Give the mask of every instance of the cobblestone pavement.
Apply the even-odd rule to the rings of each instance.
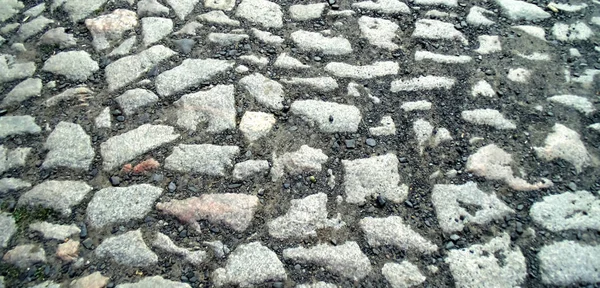
[[[0,0],[0,283],[0,287],[422,287],[600,287],[600,66],[600,3],[596,0],[483,0],[278,0]]]

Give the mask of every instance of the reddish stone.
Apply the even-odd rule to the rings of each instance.
[[[121,171],[124,173],[130,173],[133,169],[133,167],[131,163],[128,163],[124,165]]]
[[[139,174],[149,171],[154,170],[160,167],[160,163],[154,159],[152,158],[151,158],[137,164],[133,169],[133,172]]]
[[[57,257],[64,261],[69,262],[71,262],[75,260],[78,256],[78,251],[80,242],[78,241],[70,240],[66,242],[58,245],[57,251],[56,253]]]

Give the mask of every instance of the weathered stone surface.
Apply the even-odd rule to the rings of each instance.
[[[323,153],[321,149],[315,149],[303,144],[298,151],[285,153],[278,158],[274,153],[273,158],[273,164],[271,171],[272,180],[275,181],[284,176],[285,171],[292,175],[299,174],[305,172],[317,172],[321,171],[322,167],[321,165],[327,161],[328,157]]]
[[[238,180],[242,180],[257,174],[266,173],[269,169],[269,164],[267,160],[249,160],[235,164],[234,169],[232,175],[234,179]]]
[[[593,104],[585,97],[578,96],[574,95],[558,95],[547,98],[548,102],[549,101],[573,108],[578,111],[587,115],[591,114],[596,110]]]
[[[363,16],[358,19],[359,28],[361,32],[361,36],[367,39],[371,45],[381,48],[389,50],[395,50],[399,48],[399,45],[398,45],[392,41],[397,37],[396,33],[399,28],[397,24],[389,20],[379,18],[375,18],[367,16]]]
[[[21,147],[13,149],[5,149],[4,145],[0,145],[0,175],[9,170],[25,166],[26,160],[32,149],[33,148],[25,147],[26,148]]]
[[[357,107],[353,106],[315,100],[299,100],[292,103],[290,111],[304,119],[304,120],[317,125],[319,129],[323,132],[333,133],[338,132],[356,132],[359,124],[362,118],[360,111]]]
[[[75,169],[89,169],[95,154],[94,150],[91,145],[91,139],[82,128],[80,125],[67,122],[60,122],[48,137],[43,147],[48,150],[48,152],[41,168],[48,168],[65,167]]]
[[[555,38],[560,41],[577,41],[586,40],[590,38],[595,33],[585,23],[581,22],[577,22],[572,24],[559,23],[555,23],[552,28],[552,32]]]
[[[498,0],[494,1],[502,8],[502,10],[507,17],[512,20],[540,20],[545,19],[551,17],[549,13],[544,11],[543,9],[533,4],[522,1],[512,0]]]
[[[326,55],[343,55],[352,53],[352,48],[350,42],[346,38],[340,37],[326,37],[318,32],[311,32],[303,30],[299,30],[290,34],[292,40],[301,50],[310,51],[314,51],[322,53]]]
[[[26,6],[20,1],[14,0],[0,0],[0,7],[4,7],[0,11],[0,22],[3,22],[7,20],[16,14],[22,9]]]
[[[137,14],[142,17],[149,16],[168,16],[170,11],[169,8],[163,5],[157,0],[142,0],[137,3]]]
[[[0,180],[0,194],[14,191],[18,191],[26,188],[30,188],[32,184],[28,182],[17,178],[3,178],[1,179]]]
[[[88,98],[93,96],[94,92],[84,85],[79,86],[74,88],[69,88],[57,95],[51,97],[47,99],[43,104],[47,107],[51,107],[56,105],[64,101],[68,101],[77,99],[81,102],[84,102]]]
[[[456,82],[454,78],[435,76],[427,75],[429,76],[422,76],[415,78],[404,80],[396,80],[391,82],[390,92],[411,91],[429,90],[438,89],[445,89],[447,90],[453,87]]]
[[[212,273],[212,278],[216,286],[231,285],[237,285],[241,287],[251,287],[265,282],[271,280],[271,281],[286,280],[287,275],[282,262],[278,258],[276,254],[268,248],[257,242],[253,242],[248,244],[243,244],[237,247],[235,251],[230,255],[224,268],[218,268]]]
[[[522,31],[531,36],[540,40],[545,41],[546,41],[544,28],[538,26],[526,25],[519,25],[515,26],[512,26],[513,29],[516,29]]]
[[[523,68],[517,68],[513,69],[510,69],[507,75],[508,79],[514,82],[521,83],[528,83],[530,79],[532,74],[531,70],[530,70]]]
[[[244,134],[245,139],[250,142],[253,142],[267,135],[271,130],[273,126],[276,122],[274,115],[269,113],[248,111],[244,113],[244,114],[240,122],[239,127],[240,131]]]
[[[217,45],[226,46],[232,45],[242,41],[249,38],[249,36],[245,34],[222,33],[210,33],[207,38],[209,42],[219,44]]]
[[[39,205],[46,208],[51,208],[59,212],[65,217],[71,215],[71,208],[81,202],[92,189],[92,187],[81,181],[65,181],[49,180],[35,186],[30,190],[21,195],[18,202],[18,206],[31,206],[33,207]]]
[[[236,113],[235,108],[234,89],[234,85],[218,85],[209,90],[184,95],[178,100],[173,103],[176,110],[177,126],[185,128],[191,131],[196,131],[199,124],[203,123],[207,123],[206,132],[215,133],[230,129],[235,129],[236,125]]]
[[[166,235],[159,232],[157,232],[154,242],[152,244],[153,247],[159,248],[169,253],[172,253],[180,256],[187,262],[193,265],[198,266],[202,264],[207,258],[207,253],[204,251],[191,251],[187,249],[179,247]]]
[[[131,220],[142,219],[147,213],[151,211],[154,203],[163,192],[162,188],[157,187],[147,184],[140,184],[127,187],[113,187],[101,189],[95,193],[87,208],[86,218],[89,225],[94,228],[100,228],[110,224],[122,222],[126,222]]]
[[[240,26],[240,22],[236,20],[234,20],[230,18],[222,11],[212,11],[205,13],[198,16],[197,19],[200,21],[206,22],[223,25],[238,26]]]
[[[495,35],[481,35],[477,37],[480,44],[478,48],[474,50],[477,53],[485,55],[502,51],[500,39],[500,37]]]
[[[108,0],[59,0],[54,2],[51,7],[51,11],[59,7],[60,7],[69,14],[69,16],[72,22],[78,22],[83,19],[84,19],[95,11],[99,10]]]
[[[303,284],[295,286],[295,288],[337,288],[339,287],[334,284],[332,284],[321,281],[310,284]]]
[[[409,7],[404,3],[400,1],[396,0],[378,0],[374,1],[364,1],[351,4],[353,8],[357,8],[361,9],[370,10],[387,14],[396,14],[401,13],[406,14],[410,13]]]
[[[473,110],[467,110],[461,112],[461,117],[466,121],[474,124],[481,125],[485,125],[493,127],[497,129],[505,130],[506,129],[516,129],[516,125],[512,121],[505,118],[498,110],[488,109],[477,109]]]
[[[169,126],[144,124],[135,129],[119,135],[111,137],[100,145],[100,149],[103,159],[104,170],[109,171],[141,155],[162,145],[173,141],[179,137],[179,134],[175,134],[174,128]]]
[[[468,45],[468,40],[461,32],[457,30],[452,23],[444,22],[438,20],[428,19],[419,19],[415,24],[415,29],[411,37],[415,38],[419,38],[435,40],[442,39],[460,41],[464,45]]]
[[[182,91],[188,88],[209,80],[214,77],[230,69],[234,66],[233,62],[224,60],[208,59],[185,59],[181,65],[160,74],[156,79],[156,91],[162,96],[168,96]]]
[[[79,249],[80,243],[81,242],[70,239],[67,242],[59,244],[56,251],[56,256],[60,259],[66,262],[72,262],[76,260],[79,255]],[[88,286],[83,286],[86,287]]]
[[[138,228],[138,230],[127,232],[120,235],[108,238],[98,245],[94,252],[98,258],[108,258],[120,265],[135,267],[147,267],[158,263],[158,256],[148,248],[143,239],[141,231]]]
[[[545,178],[540,179],[543,181],[532,184],[521,178],[514,176],[511,166],[513,162],[512,156],[494,144],[490,144],[480,148],[473,154],[468,157],[467,163],[466,167],[467,171],[490,180],[503,180],[507,185],[513,189],[521,191],[528,191],[546,188],[553,186],[553,183],[549,180]]]
[[[481,7],[477,6],[474,6],[470,8],[469,13],[466,18],[466,22],[474,26],[489,26],[494,24],[495,22],[487,18],[485,15],[494,15],[495,13],[491,11]]]
[[[284,84],[292,85],[301,86],[301,88],[306,88],[317,91],[322,92],[329,92],[334,90],[339,87],[336,80],[331,77],[314,77],[308,78],[294,77],[286,78],[281,80]]]
[[[326,65],[324,69],[329,73],[330,73],[337,77],[357,79],[371,79],[376,77],[380,77],[390,75],[397,75],[399,68],[399,64],[395,62],[389,61],[382,61],[380,62],[375,62],[371,65],[357,66],[339,62],[331,62]]]
[[[249,55],[243,55],[238,58],[247,64],[248,64],[252,66],[255,66],[261,69],[268,65],[269,61],[269,58],[265,57],[257,56],[253,54]]]
[[[426,277],[422,275],[417,266],[405,260],[400,263],[385,263],[382,269],[382,274],[390,284],[392,288],[406,288],[416,286],[422,283],[426,280]]]
[[[436,210],[436,214],[440,225],[444,232],[449,233],[462,230],[467,223],[473,223],[483,225],[497,219],[501,219],[507,215],[515,212],[495,196],[495,194],[481,191],[474,182],[468,182],[462,185],[444,184],[435,184],[432,191],[432,202]],[[466,209],[466,205],[479,207],[476,212],[471,212]]]
[[[587,150],[579,135],[576,131],[572,130],[561,124],[556,123],[553,127],[553,132],[548,135],[544,142],[545,146],[543,147],[535,147],[533,148],[538,157],[547,161],[551,161],[558,158],[562,159],[572,164],[575,168],[577,172],[582,172],[583,168],[594,165],[592,157]]]
[[[38,78],[28,78],[15,86],[4,98],[1,105],[3,107],[13,105],[17,105],[26,100],[33,97],[38,97],[41,95],[42,85],[42,80]]]
[[[132,11],[123,9],[117,9],[108,14],[85,20],[85,24],[92,35],[93,39],[92,44],[97,51],[100,51],[111,47],[111,43],[122,39],[123,33],[133,29],[138,26],[138,21],[136,13]]]
[[[597,272],[600,271],[600,246],[593,246],[585,245],[572,241],[564,241],[544,246],[543,246],[538,254],[539,264],[543,284],[566,286],[578,283],[583,284],[590,284],[600,282],[600,274]]]
[[[232,10],[235,6],[236,2],[235,0],[204,0],[204,6],[208,8],[223,10],[228,11]]]
[[[167,4],[171,6],[177,16],[180,20],[184,20],[193,10],[200,0],[166,0]]]
[[[173,30],[173,22],[170,18],[152,17],[146,17],[141,19],[142,29],[142,43],[145,48],[161,40],[166,36],[170,34]]]
[[[567,192],[556,195],[545,196],[541,202],[534,203],[529,212],[533,220],[548,230],[556,232],[572,229],[581,230],[600,230],[600,200],[595,197],[592,193],[585,191],[577,191],[575,192]]]
[[[283,107],[282,101],[284,100],[284,95],[283,86],[277,82],[266,77],[259,73],[255,73],[241,79],[238,83],[247,91],[249,95],[259,103],[273,109],[282,109]]]
[[[52,56],[47,60],[46,60],[42,69],[41,70],[64,76],[69,80],[78,81],[85,81],[95,72],[99,70],[98,63],[92,59],[88,53],[84,51],[70,51],[68,52],[61,52]]]
[[[310,66],[302,63],[302,62],[295,58],[290,56],[286,53],[284,52],[279,55],[273,64],[274,67],[285,69],[305,69],[310,68]]]
[[[36,70],[35,62],[17,62],[15,58],[11,55],[0,55],[0,83],[8,82],[21,79],[27,78],[32,76]]]
[[[488,82],[484,80],[479,80],[472,88],[472,89],[471,95],[474,97],[481,96],[489,97],[493,97],[497,94],[496,93],[492,87]]]
[[[46,222],[36,222],[29,225],[29,230],[40,232],[45,239],[49,239],[64,240],[70,237],[75,234],[79,234],[81,230],[75,225],[64,225],[54,224]]]
[[[136,89],[128,90],[119,96],[115,98],[115,99],[121,108],[124,113],[129,116],[134,114],[138,110],[141,108],[152,104],[158,102],[159,98],[152,92],[147,89]]]
[[[47,261],[43,247],[33,244],[27,244],[23,245],[19,245],[5,253],[2,259],[5,262],[16,266],[20,268],[26,268],[34,264]]]
[[[110,57],[115,57],[129,55],[136,45],[137,41],[137,36],[133,36],[125,40],[117,47],[111,51],[112,52],[107,55]]]
[[[106,66],[105,70],[106,80],[109,86],[109,90],[113,91],[123,87],[129,84],[157,65],[161,62],[172,57],[177,53],[161,45],[156,45],[145,50],[135,55],[124,57]]]
[[[434,252],[438,249],[437,245],[432,243],[417,233],[408,225],[404,224],[401,217],[397,216],[392,216],[385,218],[377,218],[367,217],[360,220],[359,224],[364,233],[369,245],[373,247],[385,246],[390,245],[406,251],[416,251],[427,254]]]
[[[5,138],[9,136],[28,134],[38,134],[41,132],[41,128],[35,123],[35,118],[28,115],[22,116],[6,116],[0,117],[0,138]]]
[[[399,162],[394,154],[387,154],[380,156],[376,156],[364,159],[350,160],[342,160],[345,173],[345,180],[344,184],[346,196],[346,202],[356,204],[364,203],[367,197],[374,195],[380,195],[393,202],[398,203],[402,202],[408,194],[408,187],[404,184],[400,184],[400,177],[398,173],[398,166]]]
[[[203,25],[195,21],[191,21],[183,26],[180,30],[172,34],[175,35],[183,35],[196,36],[197,34],[197,30],[202,27],[203,27]]]
[[[346,224],[340,220],[340,214],[337,218],[331,219],[327,219],[327,195],[323,193],[318,193],[299,199],[291,200],[291,206],[285,215],[279,217],[268,223],[269,233],[271,236],[279,239],[294,238],[305,238],[311,236],[317,236],[317,229],[333,228],[338,229]]]
[[[278,4],[265,0],[243,0],[238,6],[235,16],[242,18],[250,22],[260,25],[265,28],[281,28],[283,25],[283,12]]]
[[[24,41],[41,32],[45,30],[48,25],[54,23],[54,20],[49,19],[43,16],[39,16],[34,19],[28,22],[22,24],[19,28],[17,32],[18,35],[21,40]]]
[[[173,200],[169,202],[157,203],[156,208],[166,214],[173,215],[183,222],[189,224],[198,231],[200,231],[198,220],[205,219],[214,224],[223,224],[228,226],[238,232],[242,232],[250,225],[259,202],[257,197],[243,194],[223,193],[225,194],[204,194],[199,197],[193,197],[182,200]]]
[[[341,276],[352,279],[359,280],[367,276],[372,270],[370,261],[367,256],[363,254],[357,243],[352,241],[348,241],[341,245],[333,246],[326,244],[317,245],[311,248],[298,247],[283,250],[283,257],[297,262],[306,263],[310,263],[321,266],[330,271]]]
[[[420,50],[415,52],[415,61],[432,61],[437,63],[450,64],[462,64],[470,62],[473,59],[469,56],[463,55],[456,56],[434,53]]]
[[[429,123],[429,122],[422,119],[417,119],[413,124],[413,130],[419,149],[419,153],[422,155],[426,147],[436,148],[441,142],[452,140],[450,133],[446,128],[437,128],[435,136],[434,134],[433,136],[434,126]]]
[[[379,136],[394,135],[396,132],[396,127],[394,122],[390,115],[384,116],[380,121],[381,126],[369,128],[370,135]]]
[[[155,288],[153,287],[160,288],[191,288],[190,284],[185,283],[168,280],[165,279],[160,276],[152,276],[150,277],[145,277],[139,281],[134,283],[130,283],[120,284],[115,287],[118,288]]]
[[[91,274],[77,279],[72,281],[70,284],[69,288],[101,288],[105,287],[108,283],[110,279],[109,277],[104,276],[99,272],[98,271]]]
[[[173,152],[165,160],[165,168],[176,171],[190,173],[197,173],[205,175],[218,176],[224,176],[233,165],[233,159],[239,154],[240,150],[238,146],[221,146],[209,144],[191,145],[181,144],[173,148]]]
[[[305,21],[320,18],[324,10],[327,5],[326,3],[316,3],[314,4],[302,4],[294,5],[290,6],[289,10],[289,14],[291,19],[297,21]]]
[[[259,30],[255,28],[251,28],[251,30],[256,38],[261,41],[267,44],[272,45],[279,45],[283,43],[285,39],[281,37],[273,34],[269,32]]]
[[[0,229],[3,233],[0,233],[0,248],[4,248],[8,246],[9,241],[13,235],[17,230],[16,222],[15,221],[11,214],[6,213],[1,211],[0,216]]]
[[[446,259],[458,287],[489,287],[510,288],[518,286],[524,282],[527,272],[525,258],[518,247],[511,247],[510,235],[504,233],[485,244],[476,244],[466,248],[450,250]]]

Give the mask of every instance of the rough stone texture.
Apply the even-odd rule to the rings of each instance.
[[[137,37],[133,36],[125,40],[117,47],[111,51],[112,52],[107,55],[110,57],[115,57],[129,55],[134,48],[134,45],[135,47],[137,41]]]
[[[144,89],[131,89],[133,90],[128,90],[115,99],[121,108],[124,113],[129,116],[134,114],[138,110],[143,107],[158,102],[159,98],[152,92],[148,90]]]
[[[261,104],[270,108],[281,110],[283,106],[284,95],[283,86],[279,83],[266,77],[259,73],[255,73],[244,77],[238,82],[248,93],[256,101]]]
[[[156,90],[161,96],[169,96],[187,89],[209,80],[213,77],[218,75],[232,68],[235,64],[230,61],[211,59],[185,59],[181,65],[162,73],[157,77],[155,82]]]
[[[590,284],[600,282],[600,274],[597,272],[600,271],[600,246],[591,246],[585,245],[572,241],[563,241],[552,244],[543,246],[540,250],[538,254],[540,273],[544,284],[565,286],[578,283],[585,284]]]
[[[221,146],[209,144],[191,145],[181,144],[173,148],[173,152],[165,160],[165,168],[176,171],[188,173],[195,173],[214,176],[224,176],[233,165],[233,159],[240,153],[240,148],[236,146]]]
[[[565,106],[571,107],[580,112],[588,115],[596,111],[593,104],[587,98],[579,96],[573,95],[558,95],[547,98],[547,100],[556,103],[561,104]]]
[[[142,0],[137,3],[137,14],[142,17],[147,16],[168,16],[170,11],[169,8],[163,5],[159,2],[156,0]]]
[[[481,125],[487,125],[499,129],[503,130],[508,129],[516,129],[516,125],[511,121],[505,118],[498,110],[488,109],[477,109],[473,110],[461,111],[461,117],[466,121],[474,124]]]
[[[79,256],[79,252],[80,242],[78,241],[73,240],[69,239],[67,242],[59,244],[56,251],[56,256],[60,259],[66,262],[74,262],[77,258]],[[87,287],[89,286],[85,286],[83,287]]]
[[[111,42],[121,40],[124,32],[131,30],[138,26],[138,21],[136,13],[132,11],[123,9],[117,9],[110,13],[111,14],[102,15],[98,17],[85,20],[85,24],[92,35],[93,39],[92,44],[97,51],[100,51],[111,47]]]
[[[225,46],[232,45],[242,41],[249,38],[249,36],[245,34],[220,33],[210,33],[207,38],[209,42],[219,44],[217,45]]]
[[[48,45],[57,46],[62,49],[72,47],[77,45],[77,42],[73,34],[69,34],[65,32],[65,27],[59,27],[57,28],[51,29],[44,33],[40,38],[40,44]]]
[[[38,97],[41,95],[42,85],[42,80],[38,78],[28,78],[15,86],[4,98],[1,105],[3,107],[20,104],[22,102],[32,97]]]
[[[258,24],[265,28],[279,28],[283,27],[283,12],[278,4],[265,0],[243,0],[238,6],[238,7],[234,16],[242,18],[252,23]]]
[[[415,61],[421,61],[428,60],[439,63],[450,64],[463,64],[471,61],[473,59],[469,56],[463,55],[458,56],[454,56],[434,53],[426,51],[415,51]]]
[[[0,138],[5,138],[9,136],[21,135],[28,134],[38,134],[41,132],[41,128],[35,123],[35,118],[28,115],[22,116],[6,116],[0,117]]]
[[[205,219],[214,224],[223,224],[228,226],[238,232],[244,231],[250,225],[259,202],[257,197],[243,194],[223,193],[225,194],[204,194],[199,197],[193,197],[182,200],[173,200],[169,202],[158,203],[156,207],[159,211],[176,217],[182,222],[190,224],[195,230],[200,231],[200,227],[197,221]]]
[[[173,30],[173,22],[170,18],[152,17],[146,17],[141,19],[142,29],[142,37],[143,35],[142,43],[145,48],[161,40],[166,36],[170,34]]]
[[[111,118],[110,107],[105,107],[98,115],[94,120],[94,125],[95,123],[96,128],[110,128],[111,126]]]
[[[127,232],[120,235],[108,238],[98,245],[94,252],[98,258],[108,258],[120,265],[135,267],[147,267],[158,263],[158,256],[148,248],[143,239],[141,231],[138,228],[138,230]]]
[[[77,99],[81,102],[84,102],[88,98],[93,96],[94,92],[84,85],[79,86],[74,88],[70,88],[57,95],[51,97],[47,99],[43,104],[47,107],[51,107],[56,105],[64,101],[69,101]]]
[[[443,39],[460,41],[464,45],[468,45],[468,39],[450,23],[437,20],[429,19],[419,19],[415,24],[415,29],[411,37],[415,38],[430,39],[432,40]]]
[[[236,2],[235,0],[204,0],[204,6],[208,8],[223,10],[228,11],[232,10],[235,6]]]
[[[152,276],[150,277],[145,277],[139,281],[134,283],[130,283],[120,284],[115,287],[117,288],[191,288],[190,284],[168,280],[165,279],[160,276]]]
[[[367,197],[374,195],[380,195],[393,202],[398,203],[402,202],[408,194],[408,187],[404,184],[400,184],[400,177],[398,173],[398,166],[399,162],[394,154],[387,154],[380,156],[376,156],[364,159],[350,160],[342,160],[345,174],[345,180],[344,184],[347,203],[360,204],[365,202]]]
[[[49,19],[43,16],[39,16],[32,20],[21,25],[18,30],[17,33],[22,42],[41,32],[45,30],[48,25],[54,23],[54,20]]]
[[[105,277],[98,271],[84,277],[79,278],[71,282],[69,288],[101,288],[105,287],[108,283],[110,279],[109,277]]]
[[[283,43],[285,39],[279,36],[278,36],[266,31],[262,31],[255,28],[251,28],[251,30],[256,38],[261,41],[267,44],[272,45],[279,45]]]
[[[299,116],[304,120],[317,125],[322,132],[332,133],[339,132],[355,132],[358,130],[358,126],[362,118],[360,111],[357,107],[353,106],[315,100],[299,100],[292,103],[290,110],[294,114]]]
[[[34,62],[17,62],[15,58],[11,55],[0,55],[0,83],[8,82],[21,79],[27,78],[32,76],[36,72],[36,67]]]
[[[271,171],[272,180],[276,181],[282,177],[286,171],[292,175],[308,172],[318,172],[322,170],[322,165],[327,161],[328,157],[323,153],[321,149],[315,149],[303,144],[298,151],[285,153],[278,158],[274,152],[273,157],[273,164]]]
[[[540,40],[545,41],[546,41],[545,34],[545,30],[541,27],[537,26],[525,25],[519,25],[515,26],[512,26],[513,29],[516,29],[522,31],[531,36]]]
[[[332,284],[321,281],[310,284],[304,284],[294,286],[297,288],[337,288],[339,287],[334,284]]]
[[[285,69],[306,69],[310,68],[310,66],[302,63],[302,62],[295,58],[290,56],[286,53],[282,53],[278,56],[273,64],[274,67]]]
[[[113,62],[106,66],[105,70],[106,80],[108,82],[109,90],[114,91],[127,85],[143,75],[161,62],[172,57],[177,53],[161,45],[156,45],[145,50],[135,55],[124,57]]]
[[[292,41],[302,50],[319,52],[328,55],[342,55],[349,54],[353,52],[350,42],[346,38],[340,37],[326,37],[318,32],[311,32],[303,30],[299,30],[290,34]]]
[[[488,287],[509,288],[516,287],[523,283],[527,275],[526,264],[525,258],[518,247],[511,247],[510,235],[503,233],[498,237],[491,239],[487,244],[476,244],[466,248],[450,250],[446,259],[458,287]]]
[[[99,70],[98,63],[92,59],[88,53],[84,51],[70,51],[68,52],[61,52],[52,56],[47,60],[46,60],[42,69],[43,71],[47,71],[52,73],[65,76],[67,79],[75,81],[85,81],[95,72]]]
[[[577,22],[572,24],[558,23],[554,24],[552,28],[552,33],[557,40],[562,41],[575,41],[586,40],[591,37],[594,33],[585,23],[581,22]]]
[[[508,79],[514,82],[521,83],[528,83],[532,73],[530,70],[522,68],[517,68],[513,69],[510,69],[507,76]]]
[[[496,93],[488,82],[484,80],[480,80],[472,87],[471,94],[473,97],[482,96],[489,97],[493,97],[497,94]]]
[[[0,11],[0,22],[3,22],[7,20],[16,14],[22,9],[26,6],[20,1],[14,0],[0,0],[0,7],[4,7]]]
[[[327,195],[323,193],[318,193],[299,199],[291,200],[291,204],[289,209],[285,215],[279,217],[268,223],[269,233],[271,236],[279,239],[294,238],[305,238],[311,236],[317,236],[317,229],[322,229],[331,227],[336,229],[346,224],[339,219],[340,215],[338,213],[338,218],[332,219],[327,219]]]
[[[501,219],[506,216],[515,212],[500,200],[492,193],[487,193],[479,189],[474,182],[470,181],[462,185],[444,184],[435,184],[432,191],[432,202],[435,208],[437,217],[442,230],[447,233],[458,231],[462,231],[464,227],[467,223],[473,223],[483,225],[497,219]],[[466,210],[466,205],[469,205],[478,207],[477,211],[473,213]]]
[[[200,28],[204,26],[203,25],[195,21],[193,21],[186,24],[178,31],[172,34],[175,35],[184,35],[195,36],[197,35],[196,31]]]
[[[67,122],[60,122],[50,134],[47,139],[43,149],[49,150],[41,168],[48,168],[65,167],[75,169],[89,169],[95,154],[94,150],[91,144],[91,139],[82,128],[80,125]]]
[[[545,19],[551,17],[549,13],[544,11],[543,9],[533,4],[522,1],[512,0],[498,0],[494,1],[502,8],[502,10],[507,17],[512,20],[540,20]]]
[[[370,261],[367,256],[363,254],[357,243],[352,241],[348,241],[341,245],[333,246],[326,244],[317,245],[311,248],[298,247],[283,250],[283,257],[291,260],[295,262],[305,263],[309,263],[321,266],[330,271],[341,276],[355,280],[359,280],[367,276],[372,270]]]
[[[9,241],[13,235],[17,230],[16,222],[15,221],[11,214],[9,214],[4,212],[0,212],[0,229],[2,232],[0,235],[0,248],[6,248],[8,245]]]
[[[336,80],[331,77],[316,77],[308,78],[293,77],[289,78],[283,79],[281,81],[286,84],[291,85],[295,85],[300,86],[303,88],[307,88],[321,92],[331,92],[339,87]]]
[[[351,4],[353,8],[357,8],[379,12],[387,14],[399,14],[397,13],[409,14],[410,10],[408,6],[404,3],[400,1],[396,0],[378,0],[374,1],[364,1]]]
[[[43,247],[33,244],[26,244],[17,246],[5,253],[2,259],[5,262],[16,266],[20,268],[27,268],[32,265],[38,263],[47,261]]]
[[[417,251],[421,253],[428,254],[436,251],[438,247],[417,233],[409,226],[403,223],[402,218],[398,216],[390,216],[386,218],[377,218],[367,217],[360,220],[359,224],[364,233],[369,245],[373,247],[385,246],[390,245],[406,251]]]
[[[240,26],[240,22],[236,20],[234,20],[230,18],[222,11],[212,11],[205,13],[198,16],[197,19],[201,21],[218,24],[222,25],[239,26]]]
[[[521,191],[528,191],[546,188],[553,186],[553,183],[549,180],[545,178],[540,179],[543,181],[532,184],[521,178],[514,176],[511,166],[513,163],[512,155],[506,152],[494,144],[491,144],[480,148],[473,154],[468,157],[466,168],[468,172],[471,172],[478,176],[484,177],[490,180],[503,180],[510,188]]]
[[[533,220],[547,229],[555,232],[573,229],[576,230],[600,230],[600,200],[595,197],[592,193],[585,191],[577,191],[575,192],[567,192],[556,195],[545,196],[541,202],[534,203],[529,212]]]
[[[177,126],[185,128],[191,131],[196,131],[199,123],[207,123],[206,132],[215,133],[230,129],[235,129],[236,125],[236,117],[234,92],[234,85],[218,85],[209,90],[184,95],[178,100],[173,103],[176,110]]]
[[[331,62],[326,65],[324,69],[329,73],[337,77],[357,79],[371,79],[376,77],[380,77],[390,75],[397,75],[399,68],[399,64],[395,62],[389,61],[383,61],[381,62],[376,62],[370,65],[358,66],[348,64],[339,62]]]
[[[397,24],[389,20],[379,18],[375,18],[367,16],[363,16],[358,19],[359,28],[361,32],[361,36],[367,39],[371,45],[381,48],[389,50],[395,50],[400,47],[392,41],[397,38],[396,33],[399,28]]]
[[[406,288],[416,286],[422,283],[426,280],[426,277],[422,275],[417,266],[407,261],[402,261],[400,264],[396,263],[385,263],[382,269],[382,274],[390,284],[392,288]]]
[[[25,166],[27,157],[28,157],[32,149],[27,147],[25,148],[20,147],[11,150],[5,148],[4,145],[0,145],[0,175],[9,170]]]
[[[243,133],[246,140],[250,142],[253,142],[261,138],[266,136],[271,130],[273,126],[276,122],[276,120],[273,114],[266,113],[262,112],[254,112],[248,111],[244,113],[239,125],[239,130]]]
[[[25,206],[25,205],[33,207],[39,205],[46,208],[51,208],[61,213],[65,218],[71,214],[71,207],[78,205],[93,188],[81,181],[68,181],[49,180],[35,186],[30,190],[21,195],[18,202],[18,206]]]
[[[379,136],[394,135],[396,132],[396,127],[394,122],[391,116],[384,116],[380,121],[381,126],[369,128],[370,135]]]
[[[478,6],[474,6],[470,8],[469,13],[466,18],[466,22],[474,26],[490,26],[494,24],[495,22],[487,18],[485,15],[494,15],[495,13],[491,11]]]
[[[218,287],[230,284],[242,287],[251,287],[255,285],[261,284],[266,281],[270,281],[286,280],[287,275],[282,262],[278,258],[276,254],[268,248],[257,242],[253,242],[248,244],[243,244],[237,247],[235,251],[230,255],[224,268],[218,268],[213,272],[212,277],[214,284]]]
[[[553,133],[550,133],[545,140],[545,147],[535,147],[533,148],[539,158],[549,161],[559,158],[571,163],[580,174],[584,167],[593,166],[594,164],[592,157],[588,152],[583,142],[581,141],[580,136],[576,131],[572,130],[561,124],[556,123],[553,127]]]
[[[28,182],[17,178],[4,178],[0,179],[0,194],[6,193],[8,192],[17,191],[31,187],[31,183]]]
[[[153,247],[159,248],[169,253],[175,254],[180,256],[187,262],[193,265],[198,266],[202,264],[208,257],[206,251],[191,251],[187,249],[179,247],[166,235],[159,232],[157,232],[154,242],[152,244]]]
[[[196,6],[200,0],[166,0],[166,3],[171,6],[175,13],[180,20],[184,20],[194,9],[195,5]]]
[[[75,234],[79,234],[81,230],[77,226],[73,225],[64,225],[54,224],[46,222],[36,222],[29,225],[29,230],[40,232],[45,239],[49,239],[64,240],[70,237]]]
[[[408,102],[404,102],[401,106],[400,108],[407,112],[414,111],[423,110],[423,111],[427,110],[431,110],[432,104],[431,102],[423,100],[419,100],[419,101]]]
[[[95,193],[87,208],[86,218],[89,225],[94,228],[101,228],[107,225],[122,222],[126,222],[132,220],[142,219],[147,213],[151,211],[154,203],[163,192],[162,188],[157,187],[147,184],[140,184],[127,187],[113,187],[101,189]]]
[[[54,1],[51,7],[51,11],[59,7],[60,7],[69,14],[69,18],[70,18],[72,22],[78,22],[83,19],[84,19],[95,11],[99,10],[108,0],[62,0],[58,1]]]
[[[291,19],[297,21],[305,21],[320,18],[324,10],[327,5],[326,3],[317,3],[313,4],[295,5],[290,6],[289,10],[289,14]]]
[[[269,164],[267,160],[249,160],[235,164],[234,169],[232,175],[234,179],[238,180],[242,180],[257,174],[266,173],[269,169]]]
[[[257,67],[262,69],[263,68],[269,63],[269,58],[265,57],[261,57],[254,55],[243,55],[239,57],[240,60],[246,63]]]
[[[454,78],[435,76],[427,75],[429,76],[422,76],[415,78],[404,80],[396,80],[391,82],[390,92],[411,91],[429,90],[438,89],[445,89],[447,90],[453,87],[456,81]]]
[[[100,149],[103,160],[103,167],[105,171],[111,170],[141,155],[162,145],[173,141],[180,136],[174,133],[174,128],[169,126],[144,124],[137,128],[116,136],[111,137],[100,145]]]

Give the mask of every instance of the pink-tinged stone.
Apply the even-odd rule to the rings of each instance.
[[[89,275],[72,281],[69,287],[72,288],[101,288],[106,287],[110,279],[111,278],[103,276],[100,272],[96,272],[94,273]]]
[[[21,268],[25,268],[29,267],[34,264],[47,261],[45,256],[45,252],[43,248],[37,245],[33,244],[26,244],[17,246],[4,254],[2,261],[14,265]]]
[[[64,243],[60,244],[59,244],[56,252],[56,256],[60,259],[67,262],[71,262],[77,259],[78,255],[79,246],[80,242],[78,241],[70,240]]]
[[[256,209],[258,205],[258,199],[256,196],[240,194],[226,193],[224,194],[205,194],[199,197],[193,197],[182,200],[173,200],[169,202],[161,203],[156,204],[156,208],[164,213],[173,215],[183,222],[188,223],[199,232],[200,228],[197,221],[205,219],[212,223],[219,223],[227,225],[239,232],[243,231],[250,225]]]
[[[110,41],[115,40],[121,40],[123,32],[134,29],[138,25],[138,21],[136,13],[132,11],[123,9],[116,9],[111,13],[94,18],[85,20],[85,23],[93,38],[92,44],[97,51],[100,51],[108,48],[111,46]]]

